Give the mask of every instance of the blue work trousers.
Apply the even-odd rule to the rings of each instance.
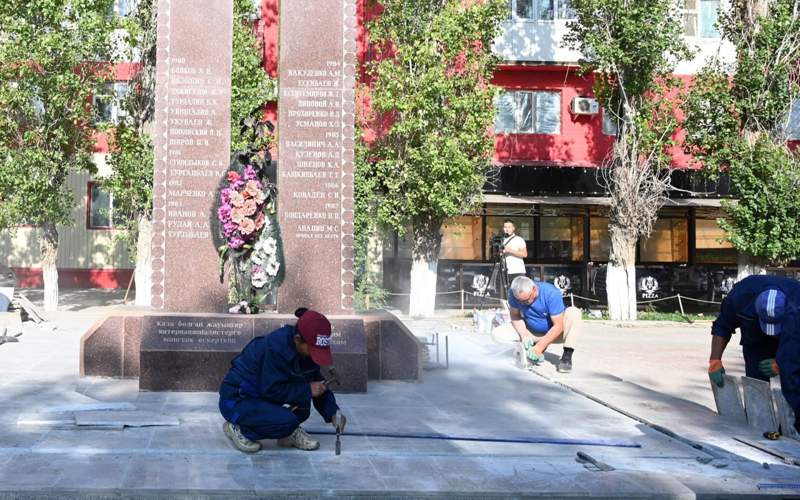
[[[309,418],[311,401],[292,410],[286,407],[277,405],[258,398],[246,398],[239,397],[227,399],[223,384],[223,389],[220,394],[219,408],[223,416],[227,421],[239,426],[243,435],[253,441],[268,439],[277,439],[289,436],[303,422]]]

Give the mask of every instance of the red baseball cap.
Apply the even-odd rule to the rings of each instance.
[[[299,333],[309,347],[309,353],[313,361],[317,364],[323,366],[328,366],[332,365],[332,357],[330,348],[331,334],[331,325],[328,319],[322,314],[312,310],[306,310],[300,317],[297,322],[296,327]]]

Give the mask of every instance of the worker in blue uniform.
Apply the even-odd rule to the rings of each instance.
[[[780,372],[782,389],[785,397],[796,413],[800,414],[800,326],[797,307],[800,296],[800,281],[777,276],[755,275],[744,279],[737,283],[723,301],[719,315],[712,325],[712,339],[708,373],[713,383],[720,387],[724,386],[722,355],[735,329],[740,329],[746,376],[767,381]]]
[[[344,430],[346,419],[339,409],[334,395],[327,387],[319,367],[333,364],[330,349],[331,324],[325,316],[315,311],[302,308],[295,313],[299,317],[296,325],[287,325],[268,334],[254,338],[231,363],[231,367],[220,387],[219,409],[226,421],[222,429],[238,450],[251,453],[261,450],[261,439],[278,439],[278,445],[306,450],[318,450],[319,444],[300,425],[309,418],[312,404],[324,419],[340,432]]]

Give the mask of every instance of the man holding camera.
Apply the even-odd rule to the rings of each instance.
[[[503,229],[504,237],[501,244],[500,253],[501,258],[504,259],[506,275],[506,283],[509,284],[518,276],[526,276],[525,265],[523,259],[527,257],[527,246],[525,240],[521,237],[515,234],[515,226],[512,220],[504,220]]]

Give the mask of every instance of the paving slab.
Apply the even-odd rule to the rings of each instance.
[[[178,426],[181,422],[174,416],[151,412],[134,410],[136,411],[80,411],[74,413],[75,421],[76,425],[80,427],[140,427],[163,426]]]
[[[800,435],[794,427],[795,415],[793,410],[784,396],[782,391],[779,377],[773,377],[770,381],[770,385],[772,393],[773,403],[776,409],[781,435],[796,440],[800,440]]]
[[[742,382],[744,402],[748,424],[754,429],[759,432],[774,432],[778,431],[778,422],[773,404],[773,400],[772,393],[769,382],[764,381],[748,377],[743,377]]]
[[[709,380],[711,389],[713,393],[718,414],[723,417],[727,418],[740,423],[746,423],[747,419],[740,389],[738,378],[730,375],[723,375],[723,387],[719,387],[715,382]]]

